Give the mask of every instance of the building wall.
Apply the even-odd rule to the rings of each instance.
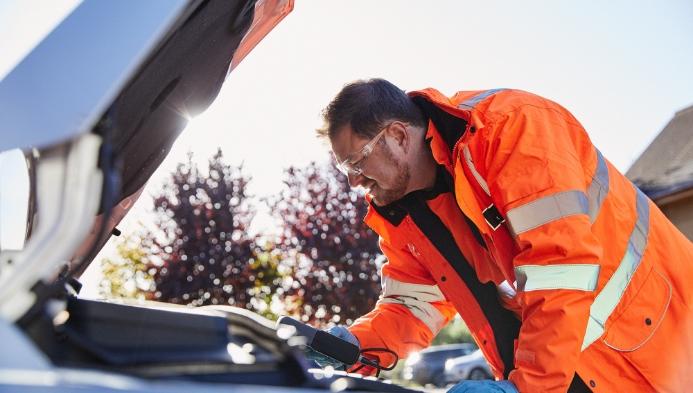
[[[659,206],[665,215],[687,236],[689,240],[693,241],[693,195],[690,195],[685,198],[679,199]]]

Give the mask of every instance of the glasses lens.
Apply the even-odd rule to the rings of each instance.
[[[349,172],[349,170],[346,163],[337,163],[336,167],[341,173],[348,176]]]
[[[338,170],[347,176],[352,175],[360,175],[361,172],[359,168],[352,163],[347,161],[344,162],[340,163],[337,164],[337,166]]]

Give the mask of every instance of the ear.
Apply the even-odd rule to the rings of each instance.
[[[398,121],[393,122],[388,130],[388,132],[398,147],[406,153],[411,147],[412,137],[409,133],[406,124]]]

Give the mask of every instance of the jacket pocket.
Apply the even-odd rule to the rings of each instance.
[[[646,344],[655,333],[665,317],[672,295],[672,287],[668,280],[661,274],[652,268],[649,275],[636,295],[624,311],[612,324],[607,330],[603,340],[606,345],[617,351],[626,352],[634,351]]]

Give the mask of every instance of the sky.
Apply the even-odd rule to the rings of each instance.
[[[596,146],[619,170],[626,170],[679,109],[693,105],[693,0],[648,1],[644,0],[582,1],[465,1],[361,0],[339,1],[297,0],[293,11],[269,34],[229,76],[218,98],[207,111],[192,120],[155,176],[125,224],[135,227],[150,203],[148,195],[156,192],[167,173],[191,151],[202,166],[219,145],[232,165],[242,163],[253,179],[250,190],[259,197],[279,192],[283,170],[289,166],[328,159],[326,147],[314,137],[314,130],[322,125],[320,112],[344,84],[359,78],[384,77],[406,90],[434,87],[449,95],[456,91],[504,87],[526,90],[553,99],[571,111],[587,130]],[[0,79],[76,4],[76,0],[0,0]],[[265,227],[272,223],[260,217]]]

